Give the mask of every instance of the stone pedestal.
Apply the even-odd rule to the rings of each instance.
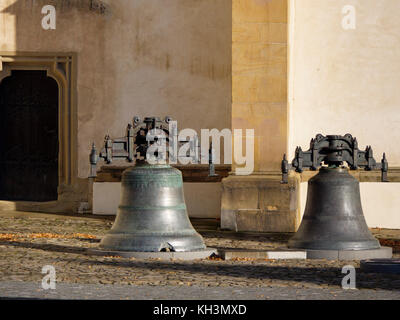
[[[290,176],[288,184],[281,184],[281,175],[277,173],[244,176],[238,176],[232,175],[222,180],[221,224],[221,228],[236,231],[271,232],[295,232],[300,224],[299,197],[299,178],[294,175]]]
[[[307,259],[317,259],[338,260],[352,260],[375,259],[383,259],[392,258],[392,248],[388,247],[382,247],[378,249],[358,250],[306,250],[307,255]]]

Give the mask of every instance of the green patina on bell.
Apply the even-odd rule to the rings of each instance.
[[[179,170],[167,165],[156,165],[142,164],[125,170],[122,176],[122,190],[121,199],[116,219],[111,230],[101,241],[100,248],[107,250],[155,252],[160,251],[194,251],[201,250],[206,248],[202,238],[194,229],[188,217],[186,205],[184,199],[182,174]]]

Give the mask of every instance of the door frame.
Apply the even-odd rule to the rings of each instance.
[[[58,121],[59,133],[59,157],[58,175],[59,179],[58,190],[58,199],[60,199],[60,194],[65,188],[74,184],[77,178],[77,99],[76,90],[77,80],[76,75],[77,73],[76,54],[72,53],[40,53],[18,52],[0,52],[0,82],[6,77],[11,75],[11,70],[43,70],[47,71],[47,76],[52,78],[58,83],[59,97]]]

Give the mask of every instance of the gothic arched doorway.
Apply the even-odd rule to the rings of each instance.
[[[3,79],[0,84],[0,200],[45,201],[57,200],[58,176],[58,168],[59,136],[58,123],[59,93],[57,81],[47,76],[46,71],[32,70],[13,70],[10,76]]]

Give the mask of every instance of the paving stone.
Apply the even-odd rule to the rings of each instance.
[[[26,214],[16,217],[2,213],[0,217],[0,283],[41,283],[43,278],[42,267],[46,265],[54,265],[56,272],[57,286],[95,286],[102,283],[111,285],[115,288],[125,287],[153,287],[147,292],[154,297],[166,297],[169,293],[173,297],[191,293],[185,289],[195,287],[204,290],[216,290],[221,297],[228,297],[230,291],[221,291],[222,288],[243,290],[251,295],[259,290],[268,290],[264,292],[269,295],[268,288],[280,288],[292,298],[294,289],[321,292],[317,290],[336,290],[342,292],[341,283],[344,275],[341,271],[343,266],[351,264],[357,269],[357,288],[366,293],[365,297],[373,297],[373,291],[382,292],[382,297],[395,297],[394,292],[400,291],[400,274],[371,274],[360,270],[360,261],[354,260],[344,261],[320,259],[313,260],[275,259],[269,257],[264,259],[244,261],[238,260],[224,260],[217,257],[201,260],[188,261],[128,258],[113,256],[93,256],[86,253],[87,248],[97,248],[101,239],[112,226],[112,221],[101,218],[97,219],[40,214]],[[252,234],[225,232],[214,230],[200,230],[207,246],[221,250],[249,250],[268,251],[279,250],[285,246],[290,234]],[[390,231],[390,239],[400,239],[400,231]],[[8,286],[8,291],[0,290],[0,295],[4,297],[15,292]],[[78,295],[77,290],[65,293],[60,293],[59,297]],[[180,292],[161,288],[176,288],[174,286],[184,288]],[[400,258],[399,253],[395,252],[393,257]],[[117,299],[116,289],[111,289]],[[383,230],[378,230],[380,235],[384,235]],[[139,297],[139,292],[131,297]]]
[[[252,287],[222,287],[210,288],[206,286],[167,286],[161,287],[145,285],[141,286],[98,284],[71,284],[65,283],[57,284],[55,290],[42,290],[40,283],[30,282],[0,282],[0,290],[3,298],[24,299],[79,299],[122,300],[131,299],[135,300],[139,299],[176,300],[212,300],[216,299],[221,300],[303,300],[307,299],[314,300],[356,300],[360,299],[387,300],[400,300],[400,292],[384,290],[373,290],[369,289],[357,290],[351,290],[320,288],[311,288],[281,287],[277,286],[260,288]]]

